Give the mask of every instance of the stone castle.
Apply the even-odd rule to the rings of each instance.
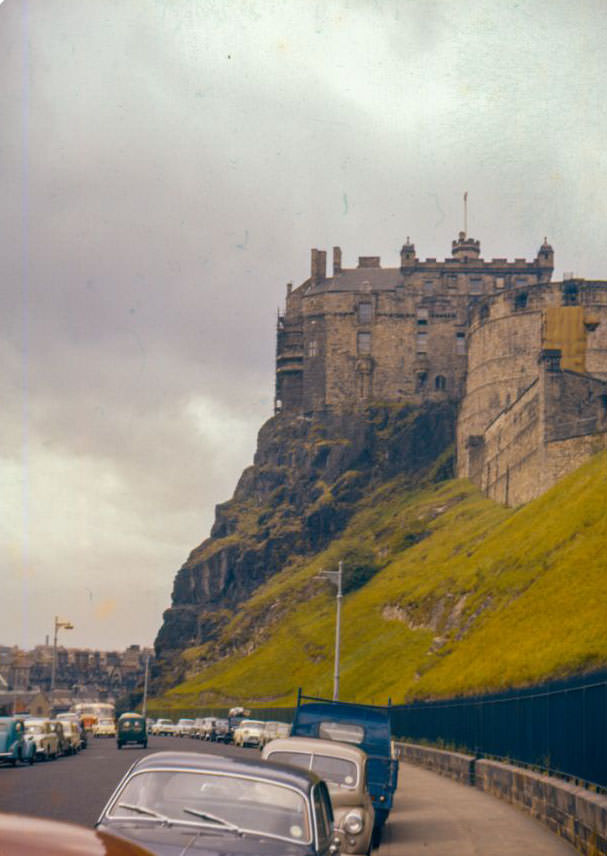
[[[539,495],[605,444],[607,426],[607,283],[565,276],[562,282],[552,282],[555,254],[545,239],[533,261],[480,258],[480,243],[461,231],[447,260],[419,259],[409,237],[401,250],[399,267],[382,269],[379,257],[359,257],[357,268],[343,268],[341,249],[334,246],[332,275],[327,276],[326,251],[311,250],[311,276],[297,288],[287,285],[286,310],[278,319],[275,411],[303,415],[373,403],[452,401],[457,404],[457,475],[470,478],[490,497],[511,506],[521,504]]]

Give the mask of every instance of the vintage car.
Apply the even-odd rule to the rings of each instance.
[[[398,779],[398,760],[393,756],[392,747],[389,708],[343,702],[304,696],[299,690],[295,715],[291,731],[291,736],[303,736],[327,739],[358,745],[368,756],[367,771],[368,787],[375,810],[375,826],[374,843],[378,845],[382,827],[390,812]]]
[[[70,722],[77,726],[76,727],[79,735],[79,748],[82,749],[87,748],[88,739],[87,738],[87,733],[78,715],[72,712],[66,712],[64,713],[59,713],[56,718],[62,722]]]
[[[82,747],[82,731],[80,727],[76,722],[69,720],[62,722],[64,734],[69,743],[69,746],[67,754],[74,754],[80,751]]]
[[[200,739],[208,741],[213,741],[215,738],[215,729],[216,719],[212,717],[206,717],[201,720],[200,729]]]
[[[63,856],[74,856],[151,856],[150,852],[133,843],[104,832],[88,829],[78,825],[16,814],[0,814],[0,853],[4,856]]]
[[[33,763],[35,754],[35,750],[32,744],[25,741],[24,734],[24,724],[22,719],[18,717],[8,717],[0,717],[0,761],[9,763],[16,767],[17,762],[26,762]]]
[[[355,746],[313,738],[293,737],[284,739],[276,739],[267,744],[262,751],[262,758],[303,768],[314,772],[327,783],[331,797],[335,819],[335,832],[340,841],[340,853],[365,855],[370,853],[372,845],[375,815],[372,801],[367,786],[367,754]]]
[[[57,736],[58,746],[58,755],[65,755],[72,754],[72,744],[69,735],[66,734],[66,730],[62,721],[54,720],[50,720],[49,723],[52,730]]]
[[[182,737],[186,736],[190,736],[192,732],[194,724],[194,719],[190,718],[180,718],[177,723],[175,732],[176,736]]]
[[[147,748],[148,739],[147,734],[146,721],[144,717],[137,713],[131,712],[125,712],[119,717],[117,725],[117,746],[119,750],[125,745],[135,743]]]
[[[92,727],[92,732],[94,737],[116,737],[116,724],[114,719],[104,718],[100,718]]]
[[[212,739],[217,742],[229,743],[232,739],[232,735],[230,727],[229,719],[223,718],[219,718],[215,720]]]
[[[247,719],[243,719],[238,726],[234,729],[232,737],[234,745],[242,747],[251,746],[261,747],[263,743],[263,738],[265,722],[259,720]]]
[[[25,739],[33,743],[33,750],[36,759],[47,760],[55,759],[59,752],[59,743],[57,734],[53,731],[49,720],[40,718],[29,718],[24,721],[25,731]]]
[[[289,737],[291,728],[290,723],[278,721],[267,721],[265,724],[262,740],[262,747],[272,740],[279,738],[285,738]]]
[[[190,856],[299,856],[328,856],[338,851],[334,836],[332,808],[327,785],[314,774],[303,770],[258,759],[243,759],[196,752],[162,752],[145,756],[130,768],[105,806],[96,827],[140,844],[158,855],[184,853]]]
[[[176,733],[176,724],[171,719],[165,718],[158,718],[152,727],[151,732],[154,735],[174,736]]]

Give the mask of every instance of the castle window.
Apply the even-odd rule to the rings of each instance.
[[[417,336],[417,354],[425,354],[427,351],[427,333],[418,331]]]
[[[371,334],[368,332],[359,332],[357,336],[357,350],[359,354],[369,354],[371,350]]]
[[[474,278],[470,280],[470,294],[482,294],[482,280],[479,278]]]
[[[527,306],[527,292],[521,292],[515,296],[514,307],[515,311],[519,311],[525,309]]]
[[[563,287],[563,293],[562,297],[563,305],[577,305],[578,301],[578,289],[577,284],[573,283],[566,283]]]
[[[418,327],[427,325],[429,317],[429,313],[428,309],[421,308],[416,310],[417,323]]]
[[[495,282],[495,288],[498,289],[503,289],[504,287],[504,277],[496,277]]]
[[[308,345],[308,357],[318,357],[318,342],[315,340],[311,340]]]
[[[358,306],[358,319],[359,323],[366,324],[370,323],[372,319],[372,306],[371,302],[361,302]]]
[[[445,377],[441,375],[437,375],[435,378],[435,389],[438,390],[445,390],[446,386],[446,379]]]
[[[421,371],[416,373],[416,391],[418,392],[424,389],[426,385],[427,381],[427,372]]]
[[[456,332],[456,354],[460,355],[464,355],[466,352],[465,332]]]
[[[447,280],[448,278],[448,287],[453,289],[457,288],[457,275],[455,274],[449,274]]]
[[[432,295],[434,290],[434,286],[433,282],[430,280],[424,282],[424,292],[426,296],[430,296]]]

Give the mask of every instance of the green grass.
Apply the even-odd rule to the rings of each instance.
[[[238,653],[206,667],[198,654],[208,655],[207,646],[184,653],[189,669],[201,671],[156,701],[164,710],[235,700],[266,706],[292,704],[298,685],[311,694],[331,695],[335,610],[334,588],[316,577],[321,569],[335,568],[340,558],[360,556],[375,563],[376,572],[366,583],[343,598],[341,698],[379,703],[477,692],[530,683],[606,664],[607,566],[607,458],[603,452],[531,504],[519,509],[507,509],[481,496],[469,482],[452,480],[424,490],[407,491],[402,480],[386,484],[363,501],[347,529],[328,549],[307,562],[299,556],[255,593],[223,630],[223,643],[235,642]]]

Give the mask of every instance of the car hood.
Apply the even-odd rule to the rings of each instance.
[[[219,832],[205,827],[164,826],[135,821],[108,825],[102,825],[97,828],[124,838],[148,849],[158,856],[307,856],[314,852],[310,845],[293,843],[259,835],[246,835],[242,837],[228,831]]]

